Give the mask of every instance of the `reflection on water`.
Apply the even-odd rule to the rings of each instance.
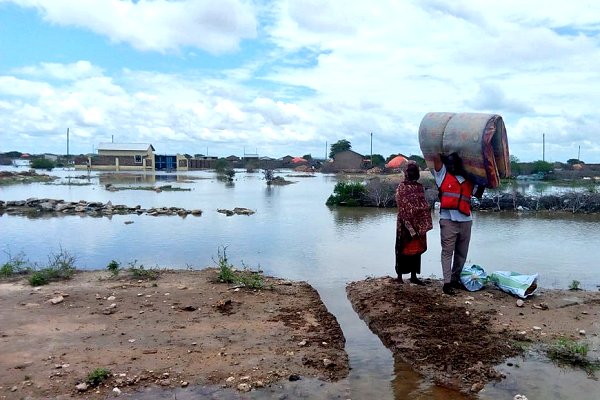
[[[529,181],[512,180],[503,183],[497,190],[501,192],[510,193],[514,192],[529,196],[539,196],[554,195],[569,192],[576,192],[589,191],[600,192],[600,184],[596,181],[577,181],[566,184],[562,182],[544,181]],[[496,190],[487,190],[488,196],[491,192],[493,194]]]
[[[33,262],[43,265],[49,255],[62,248],[76,255],[79,269],[104,269],[113,258],[125,265],[134,260],[148,267],[199,268],[214,265],[219,246],[228,245],[228,258],[236,265],[260,266],[268,274],[290,279],[307,281],[317,289],[327,307],[337,318],[344,332],[352,369],[349,378],[334,388],[349,398],[403,399],[408,398],[460,398],[460,396],[432,386],[393,361],[391,354],[356,315],[345,295],[346,283],[370,276],[393,275],[396,212],[392,209],[328,208],[325,204],[336,183],[335,175],[321,175],[284,186],[267,186],[260,174],[236,173],[233,186],[218,181],[214,172],[190,171],[183,174],[165,174],[165,179],[193,189],[185,192],[161,192],[133,190],[111,192],[105,189],[105,183],[149,184],[162,179],[162,174],[102,173],[91,172],[90,186],[64,186],[37,184],[0,186],[0,200],[22,200],[31,197],[108,202],[145,208],[169,206],[203,210],[202,216],[193,218],[116,215],[98,218],[74,216],[32,218],[3,214],[0,218],[0,243],[2,262],[11,254],[22,252]],[[573,279],[579,280],[585,289],[595,290],[600,283],[600,270],[597,263],[600,258],[600,215],[585,215],[478,212],[475,216],[468,262],[481,265],[487,270],[512,270],[528,274],[540,273],[539,284],[544,287],[567,287]],[[522,380],[506,380],[516,392],[520,387],[529,398],[569,398],[570,388],[554,389],[552,395],[529,384],[537,379],[533,374],[539,372],[533,364],[532,369],[521,367],[518,375]],[[441,276],[438,214],[434,213],[434,228],[428,235],[428,250],[422,257],[422,274]],[[247,207],[257,212],[251,216],[223,216],[217,208]],[[587,379],[584,373],[573,373],[568,384],[587,388]],[[62,178],[77,175],[73,171],[52,171]],[[507,398],[508,388],[497,398]]]

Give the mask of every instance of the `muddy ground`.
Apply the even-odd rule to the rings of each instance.
[[[316,291],[306,283],[265,278],[265,290],[251,290],[216,282],[217,270],[208,269],[200,271],[163,272],[157,280],[140,280],[125,276],[114,278],[107,272],[78,272],[73,279],[33,288],[23,279],[0,284],[0,398],[12,399],[33,398],[77,398],[102,399],[112,396],[115,387],[125,396],[153,388],[168,390],[205,386],[234,389],[240,392],[267,390],[272,384],[312,378],[333,381],[346,377],[349,369],[343,334],[334,316],[327,311]],[[98,367],[111,371],[110,377],[98,386],[76,389],[77,385],[85,382],[90,372]]]
[[[540,290],[532,297],[525,301],[522,307],[517,306],[517,298],[489,286],[478,292],[459,291],[455,297],[442,294],[440,281],[426,280],[426,287],[405,283],[401,284],[389,276],[350,283],[347,287],[348,296],[355,310],[396,357],[409,364],[417,371],[437,384],[467,393],[477,393],[490,381],[503,379],[494,367],[509,357],[517,355],[533,344],[551,344],[559,338],[583,339],[596,338],[600,335],[600,292],[557,290]]]

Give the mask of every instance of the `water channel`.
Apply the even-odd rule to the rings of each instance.
[[[50,173],[62,178],[52,184],[36,183],[0,187],[0,200],[22,200],[31,197],[108,202],[146,208],[172,206],[204,210],[201,217],[118,215],[110,217],[71,216],[34,218],[4,215],[0,217],[0,261],[5,262],[9,255],[23,254],[31,261],[43,265],[49,254],[64,249],[75,255],[79,269],[104,269],[113,258],[124,265],[134,261],[147,267],[174,268],[201,268],[213,265],[220,247],[227,246],[228,259],[235,265],[261,269],[267,274],[290,279],[307,281],[317,289],[329,310],[336,316],[345,334],[352,370],[344,384],[351,398],[406,399],[463,399],[461,395],[438,388],[423,380],[404,365],[394,362],[390,353],[353,310],[345,294],[346,283],[370,276],[393,275],[394,253],[395,209],[328,208],[324,203],[338,181],[335,175],[302,176],[289,170],[276,173],[296,183],[290,185],[267,187],[261,173],[237,172],[232,183],[221,182],[213,172],[202,171],[174,174],[104,173],[94,172],[84,179],[75,178],[87,172],[55,170]],[[600,216],[480,212],[475,215],[469,262],[483,266],[487,270],[511,270],[528,274],[539,273],[539,285],[548,288],[567,288],[572,280],[579,280],[583,289],[596,290],[600,282]],[[518,374],[506,368],[507,380],[488,385],[479,398],[511,398],[517,393],[527,394],[529,398],[560,399],[564,398],[597,399],[600,386],[583,372],[564,371],[544,361],[532,358],[520,361]],[[422,275],[440,277],[438,215],[434,212],[434,229],[429,234],[429,251],[423,255]],[[171,185],[191,191],[172,191],[126,190],[111,192],[104,187],[108,182],[118,187]],[[226,217],[216,209],[244,207],[257,211],[254,215]]]

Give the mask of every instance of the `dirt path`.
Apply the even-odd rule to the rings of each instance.
[[[137,280],[126,277],[113,278],[106,272],[80,272],[71,280],[34,288],[23,281],[0,283],[0,398],[12,399],[31,398],[106,398],[116,388],[125,394],[151,387],[178,388],[212,384],[241,391],[258,390],[277,382],[313,377],[333,381],[346,377],[349,369],[343,334],[335,318],[326,309],[315,290],[305,283],[265,278],[266,290],[249,290],[215,282],[217,271],[210,270],[163,272],[158,280]],[[110,377],[99,386],[78,390],[75,385],[85,382],[89,373],[98,367],[111,371]]]
[[[440,281],[427,280],[425,287],[405,283],[399,284],[389,276],[350,283],[347,287],[347,293],[354,308],[395,356],[410,364],[413,368],[439,385],[449,387],[465,393],[475,393],[481,390],[487,382],[502,379],[502,375],[493,368],[509,357],[522,353],[525,345],[536,343],[553,343],[557,338],[590,339],[598,340],[600,333],[600,292],[550,290],[539,290],[535,296],[525,301],[522,307],[517,306],[516,298],[491,287],[477,292],[460,291],[455,298],[442,294]]]

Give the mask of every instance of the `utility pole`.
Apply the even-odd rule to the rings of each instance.
[[[67,158],[66,162],[67,160],[67,167],[69,164],[69,128],[67,128],[67,155],[66,160]]]
[[[328,144],[326,140],[325,147],[325,161],[327,161],[328,157],[328,151],[327,153],[328,145]]]
[[[543,157],[542,161],[545,161],[545,133],[543,133]]]
[[[579,163],[581,161],[580,158],[580,144],[578,147],[578,155],[577,159]]]
[[[373,134],[371,131],[370,136],[370,162],[372,168],[373,166],[373,158],[372,160],[373,154],[373,148],[372,144],[373,138]]]

